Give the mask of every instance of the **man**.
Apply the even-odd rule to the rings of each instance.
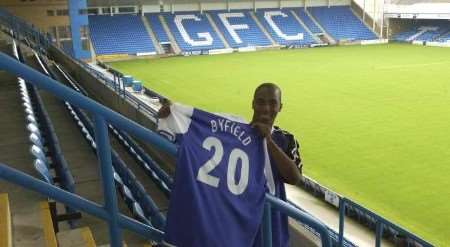
[[[272,168],[272,174],[266,174],[267,186],[271,194],[285,201],[286,197],[284,183],[296,184],[300,181],[302,166],[298,150],[299,146],[293,135],[285,131],[274,125],[275,119],[282,108],[281,97],[281,90],[275,83],[263,83],[256,88],[253,99],[252,106],[254,112],[250,125],[254,128],[266,139],[268,152],[270,157]],[[288,246],[289,237],[288,232],[288,224],[287,217],[275,210],[272,210],[272,246],[281,247]],[[166,101],[158,113],[158,118],[166,118],[170,113],[170,102]],[[254,246],[262,246],[260,233],[259,232]]]
[[[299,154],[299,145],[293,135],[285,131],[274,125],[275,119],[282,108],[281,97],[281,90],[275,83],[263,83],[256,88],[252,102],[253,114],[251,125],[259,130],[260,134],[266,138],[267,146],[271,161],[273,174],[273,185],[268,184],[269,190],[277,197],[284,201],[286,200],[286,196],[284,183],[296,185],[300,180],[302,168],[301,160]],[[288,232],[288,221],[286,216],[275,210],[272,210],[272,246],[283,247],[288,246],[289,237]],[[255,246],[260,246],[261,236],[257,237]],[[272,179],[266,178],[269,182]]]

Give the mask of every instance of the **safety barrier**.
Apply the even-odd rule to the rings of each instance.
[[[394,224],[388,221],[382,217],[376,214],[356,203],[346,198],[340,198],[339,203],[339,243],[342,247],[343,239],[344,228],[345,214],[346,208],[351,207],[361,212],[366,215],[374,222],[376,226],[375,235],[376,233],[375,247],[381,247],[381,239],[384,233],[383,228],[386,227],[396,232],[396,235],[400,235],[404,236],[407,242],[407,246],[415,246],[415,242],[416,243],[423,247],[432,247],[433,245],[406,230],[401,227]]]

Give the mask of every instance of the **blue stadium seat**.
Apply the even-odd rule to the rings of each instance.
[[[39,129],[35,124],[31,123],[30,122],[27,126],[27,128],[30,132],[34,133],[41,138],[41,135]]]
[[[28,122],[32,123],[37,124],[37,122],[34,116],[30,115],[27,115],[26,118]]]
[[[41,159],[36,159],[34,163],[34,166],[36,170],[42,177],[47,183],[53,184],[53,182],[48,169],[44,161],[40,160]]]
[[[34,145],[32,145],[30,149],[30,153],[34,155],[36,158],[41,160],[46,163],[47,158],[44,152],[41,147]]]
[[[43,148],[43,144],[39,136],[37,135],[35,134],[37,133],[31,133],[29,137],[29,140],[35,145],[41,148],[41,149]]]
[[[393,35],[391,39],[397,41],[430,41],[447,42],[450,28],[446,21],[440,21],[439,20],[425,24],[419,23]],[[416,35],[422,32],[419,36]]]
[[[134,202],[132,206],[133,215],[142,221],[149,225],[151,225],[151,222],[146,218],[143,210],[141,206],[136,202]]]

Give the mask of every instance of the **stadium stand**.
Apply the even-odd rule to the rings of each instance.
[[[391,39],[397,41],[408,41],[410,37],[411,37],[417,33],[418,32],[414,29],[415,30],[407,30],[394,34]]]
[[[312,33],[317,34],[323,33],[322,31],[307,14],[303,8],[295,8],[293,9],[299,17],[307,27]]]
[[[246,47],[267,46],[271,45],[271,42],[267,39],[263,33],[258,27],[250,15],[249,10],[235,10],[230,12],[222,11],[209,11],[210,15],[228,43],[232,48]]]
[[[97,55],[120,54],[155,53],[155,49],[140,17],[135,15],[124,14],[112,16],[106,15],[95,15],[89,16],[89,21],[90,35],[95,51]]]
[[[145,181],[145,178],[141,176],[137,177],[130,166],[131,162],[126,163],[120,158],[125,156],[123,152],[117,151],[116,153],[117,145],[113,145],[112,153],[112,157],[114,169],[114,179],[116,183],[116,187],[129,209],[136,218],[144,223],[153,225],[159,228],[163,227],[165,220],[154,200],[148,195],[147,191],[150,191],[147,183],[145,183],[147,188],[142,185],[140,181]],[[92,123],[83,111],[73,106],[66,102],[65,104],[84,134],[86,139],[94,150],[97,148],[93,136],[94,127]],[[74,90],[86,95],[86,91],[84,90],[71,79],[66,74],[65,77]],[[136,156],[136,160],[144,160],[137,153],[133,147],[128,142],[124,142],[124,146],[127,146],[132,154]],[[141,150],[140,150],[143,157],[145,158],[145,153]],[[153,192],[155,188],[151,187]],[[138,149],[137,145],[133,146]],[[60,72],[65,73],[61,69]],[[164,203],[162,207],[166,207]],[[131,138],[128,139],[131,143]],[[146,166],[150,169],[149,165]],[[161,195],[157,198],[160,199]]]
[[[324,29],[329,34],[338,41],[349,40],[347,41],[356,40],[366,40],[377,39],[376,35],[364,25],[360,19],[354,15],[349,6],[334,6],[332,7],[314,7],[308,8],[308,10]]]
[[[418,36],[415,40],[422,41],[431,41],[440,36],[441,31],[439,31],[439,28],[437,28],[433,30],[429,30]]]
[[[107,123],[110,131],[116,138],[111,138],[113,172],[112,174],[117,191],[123,199],[122,204],[126,204],[132,216],[148,226],[160,226],[164,223],[163,208],[155,203],[147,193],[148,189],[138,181],[142,181],[139,175],[143,174],[153,179],[166,199],[170,193],[171,179],[141,147],[131,137],[126,131],[123,131]],[[27,89],[26,86],[20,86],[22,96],[26,96],[26,92],[31,92],[26,97],[22,97],[25,111],[27,115],[25,120],[31,123],[37,123],[28,128],[32,133],[29,138],[33,145],[39,148],[31,148],[31,152],[38,160],[47,160],[49,164],[41,164],[37,167],[42,167],[41,174],[43,180],[50,183],[62,180],[60,174],[56,169],[53,173],[53,165],[58,162],[53,159],[51,154],[58,151],[52,151],[51,146],[46,146],[51,139],[43,139],[42,137],[48,138],[50,132],[48,127],[42,128],[42,124],[45,119],[45,107],[38,107],[40,101],[44,102],[53,112],[55,105],[49,104],[50,100],[46,93],[39,92],[34,85],[34,80],[30,80],[31,87]],[[65,103],[60,105],[67,108],[73,118],[75,123],[79,128],[91,148],[95,151],[97,146],[94,136],[94,129],[92,121],[92,114],[101,114],[96,112],[97,108],[92,107],[88,109],[91,114],[87,115],[84,111],[66,101]],[[86,91],[81,86],[71,79],[69,73],[65,73],[57,64],[46,64],[50,61],[42,59],[40,62],[39,56],[35,56],[38,62],[35,61],[34,68],[39,64],[42,66],[41,72],[48,70],[47,74],[54,76],[56,69],[59,76],[53,77],[60,81],[64,81],[74,89],[79,92],[87,96]],[[90,235],[90,246],[94,246],[95,242],[89,228],[77,228],[81,235]],[[327,232],[333,239],[334,246],[337,246],[338,237],[335,232],[327,227]],[[84,69],[92,73],[84,63],[78,63],[77,61],[72,63],[79,66],[79,72],[85,73]],[[130,166],[128,161],[132,159],[139,165],[141,173],[135,171],[135,167]],[[276,24],[287,28],[292,23],[282,20]],[[305,224],[304,227],[308,229],[317,236],[321,235],[316,230]],[[74,152],[81,147],[80,142],[76,143],[69,152]],[[344,239],[343,246],[356,246]],[[46,217],[49,218],[49,205],[41,207],[46,209]],[[110,90],[114,86],[115,81],[112,83],[107,81]],[[95,161],[88,164],[93,168],[97,168]],[[440,36],[444,38],[449,36],[449,33],[442,33],[442,31]],[[77,175],[85,177],[86,169]],[[356,214],[363,214],[359,208],[355,208]],[[96,177],[96,186],[101,187],[98,177]],[[90,78],[98,78],[101,76],[92,74]],[[1,162],[5,160],[3,154],[0,154]],[[131,128],[127,126],[129,131],[136,134]],[[122,156],[125,152],[130,156],[124,157]],[[102,89],[95,92],[101,94]],[[67,132],[77,132],[71,129]],[[0,193],[4,188],[0,186]],[[0,70],[0,79],[3,75]],[[32,105],[31,101],[38,102]],[[17,110],[21,108],[10,107]],[[120,152],[119,145],[123,148]],[[295,31],[289,34],[295,35]],[[64,133],[64,135],[70,135],[70,133]],[[291,203],[293,207],[298,207]],[[46,231],[44,226],[44,236]],[[88,177],[93,174],[87,174]],[[150,189],[153,192],[155,188]],[[3,107],[2,102],[0,109]],[[271,27],[269,24],[269,32]],[[60,56],[64,55],[56,53]],[[42,100],[38,99],[42,96]],[[58,102],[54,98],[54,102]],[[117,154],[114,150],[118,150]],[[381,235],[385,234],[381,231]],[[3,96],[1,91],[0,96]],[[13,79],[17,82],[16,78]]]
[[[450,32],[448,32],[440,36],[436,39],[436,41],[441,42],[449,42],[450,40]]]
[[[289,10],[271,9],[260,9],[256,11],[256,15],[260,22],[269,33],[276,42],[281,45],[308,45],[316,42],[310,35],[303,27],[295,18]]]
[[[173,35],[181,50],[184,52],[200,51],[218,49],[223,49],[224,45],[221,41],[216,32],[214,31],[205,15],[197,12],[179,12],[174,14],[168,13],[162,13]]]
[[[159,43],[168,43],[170,42],[168,37],[164,29],[163,28],[161,23],[159,19],[159,14],[152,14],[146,13],[145,16],[147,19]]]
[[[419,24],[413,25],[407,28],[402,31],[397,33],[392,36],[392,39],[396,41],[433,41],[446,42],[446,36],[450,30],[450,28],[448,25],[437,22],[426,25]]]
[[[128,176],[127,182],[131,182],[126,185],[122,183],[118,183],[117,181],[123,181],[122,179],[118,180],[116,178],[116,184],[119,194],[123,195],[124,201],[128,207],[132,215],[144,223],[149,224],[147,213],[148,204],[154,205],[153,201],[144,195],[145,188],[138,181],[131,171],[117,155],[113,153],[113,158],[114,164],[119,165],[122,172],[122,176]],[[66,104],[66,106],[75,120],[81,131],[87,140],[89,145],[95,150],[96,145],[91,134],[93,130],[93,128],[87,117],[82,112],[71,107],[70,104]],[[81,176],[87,175],[86,169],[82,169],[83,175],[80,172],[77,168],[77,185],[82,194],[86,192],[79,186],[83,187],[79,180],[84,180],[85,178]],[[96,226],[92,229],[96,231],[93,233],[97,236],[97,240],[101,243],[105,243],[104,237],[104,233],[99,233],[99,227],[101,232],[103,227]],[[51,73],[52,76],[55,76],[54,71],[47,66],[45,62],[40,62],[41,69],[46,73]],[[80,224],[85,224],[88,222],[92,227],[92,222],[88,219],[82,219]],[[65,233],[60,236],[72,236],[72,234],[65,234]],[[156,215],[151,215],[155,219],[159,219]],[[137,201],[143,202],[145,205],[143,206]],[[48,95],[45,101],[49,103]],[[67,133],[63,135],[66,140]],[[118,177],[118,173],[116,173],[115,177]],[[90,193],[91,198],[92,200],[92,193]],[[93,182],[91,178],[90,183]],[[95,169],[95,166],[91,167]]]

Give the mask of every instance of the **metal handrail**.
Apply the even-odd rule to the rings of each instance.
[[[69,102],[74,105],[90,111],[94,115],[98,114],[104,117],[106,121],[121,129],[126,129],[128,133],[132,134],[137,137],[147,142],[157,146],[163,151],[172,155],[176,155],[177,151],[175,146],[167,140],[155,133],[115,112],[91,99],[80,94],[54,80],[23,64],[13,59],[2,52],[0,54],[0,68],[4,69],[13,74],[24,79],[40,88],[50,92],[58,98]]]
[[[331,246],[331,239],[329,234],[328,229],[322,222],[318,221],[309,215],[305,213],[291,205],[287,202],[281,200],[269,194],[266,194],[265,219],[269,222],[264,222],[264,235],[265,240],[264,242],[265,246],[270,246],[272,245],[267,245],[269,241],[271,244],[271,239],[266,238],[267,236],[271,236],[271,233],[267,226],[271,226],[270,221],[270,217],[266,217],[271,215],[271,208],[274,208],[287,215],[310,226],[318,232],[320,236],[322,242],[322,246]]]
[[[21,63],[10,57],[2,52],[0,55],[0,68],[5,70],[22,78],[40,88],[50,92],[62,100],[67,101],[74,105],[89,111],[95,117],[95,132],[98,149],[98,154],[102,177],[102,180],[105,202],[104,208],[108,211],[96,211],[95,215],[108,221],[110,241],[112,247],[121,246],[122,238],[116,194],[113,188],[113,173],[111,165],[111,154],[107,123],[108,122],[122,129],[124,129],[147,142],[159,147],[164,151],[172,155],[176,155],[176,149],[174,145],[163,138],[140,125],[131,121],[94,101],[62,85],[56,81]],[[52,194],[48,194],[48,190],[39,192],[47,195],[53,198]],[[30,189],[30,184],[21,184]],[[13,182],[20,184],[21,181],[17,180]],[[71,202],[70,206],[77,209]]]
[[[343,242],[345,213],[345,208],[348,206],[355,208],[363,212],[367,215],[374,219],[376,223],[375,240],[375,247],[381,247],[381,240],[383,233],[383,227],[386,226],[390,227],[395,230],[418,243],[424,247],[432,247],[433,245],[424,240],[408,231],[399,226],[398,226],[378,215],[347,198],[340,198],[339,203],[339,246],[342,246]]]
[[[0,162],[0,178],[10,182],[24,187],[46,196],[52,198],[61,203],[69,205],[73,208],[97,217],[109,222],[111,217],[106,208],[94,202],[88,200],[76,194],[71,193],[33,177]],[[158,242],[162,241],[164,233],[159,230],[119,213],[117,213],[116,217],[119,226]],[[118,245],[111,242],[111,246],[121,246]]]

